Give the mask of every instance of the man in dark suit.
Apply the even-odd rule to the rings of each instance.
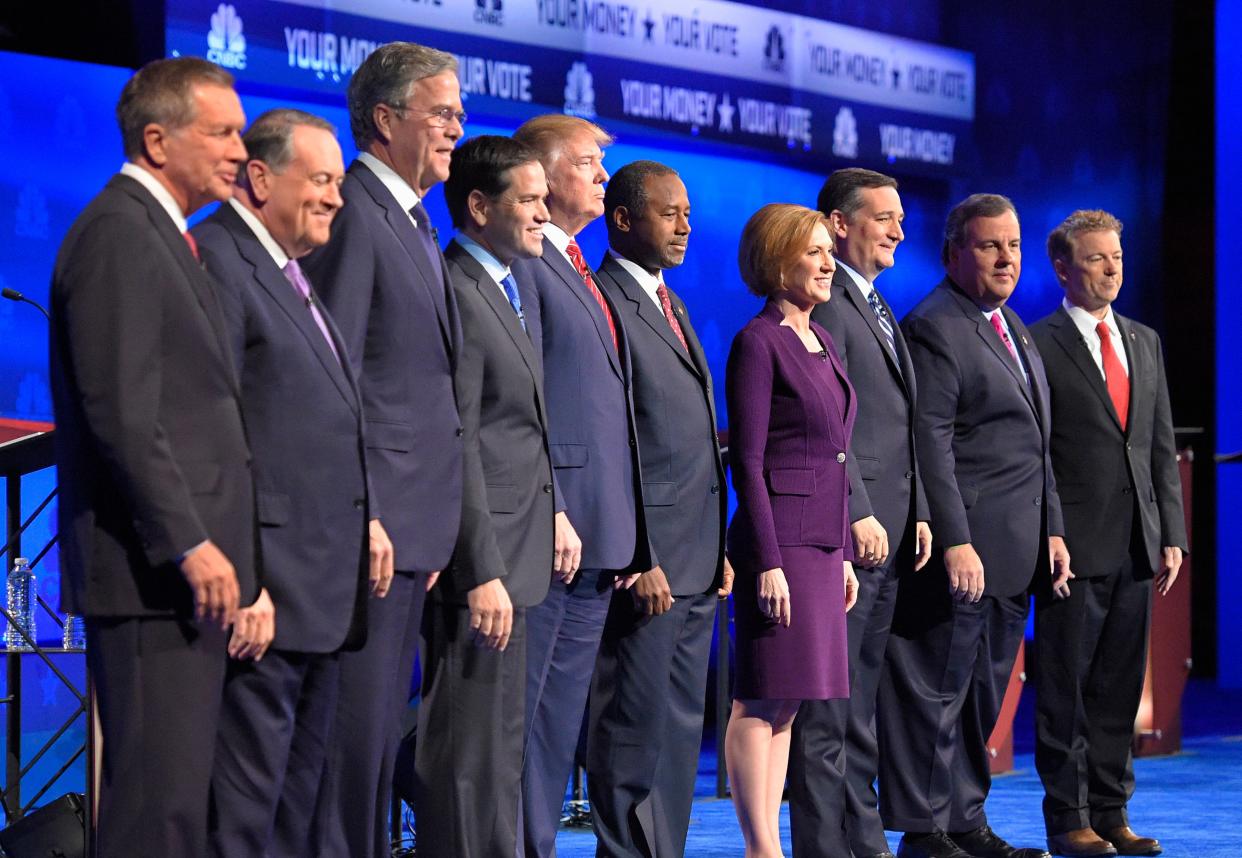
[[[789,783],[791,827],[795,857],[853,854],[857,858],[891,858],[878,810],[878,799],[874,786],[879,764],[875,720],[889,713],[877,710],[877,694],[901,575],[923,568],[932,554],[929,515],[916,461],[914,430],[915,375],[907,346],[889,307],[874,285],[875,278],[894,264],[894,251],[903,238],[903,211],[895,179],[869,170],[849,167],[832,173],[819,193],[818,208],[831,222],[837,264],[830,301],[816,306],[811,316],[828,330],[852,382],[861,394],[847,465],[851,485],[849,513],[859,588],[858,600],[847,616],[851,692],[848,700],[803,701],[793,727]]]
[[[574,236],[603,213],[604,182],[603,149],[613,139],[593,122],[560,114],[535,117],[520,126],[514,137],[538,152],[547,176],[550,222],[545,225],[542,257],[514,262],[529,333],[542,357],[551,455],[556,481],[556,573],[547,598],[528,612],[527,722],[523,783],[524,840],[526,858],[544,858],[555,851],[555,837],[612,587],[622,569],[644,567],[646,548],[636,555],[640,490],[625,333],[615,308],[597,285]]]
[[[510,266],[515,259],[536,257],[543,252],[547,185],[536,153],[511,139],[497,136],[474,137],[455,152],[445,195],[458,234],[445,253],[465,335],[454,373],[464,434],[465,481],[462,523],[453,558],[430,602],[424,624],[426,644],[416,769],[418,851],[460,858],[512,857],[518,848],[523,739],[527,609],[544,599],[552,574],[554,501],[539,362],[525,329],[521,300]]]
[[[96,845],[100,858],[139,855],[206,856],[209,783],[226,662],[227,632],[239,605],[250,605],[257,595],[253,486],[238,389],[212,280],[200,267],[185,217],[210,202],[227,198],[245,154],[240,135],[245,119],[229,73],[206,61],[187,58],[152,62],[135,74],[123,89],[117,109],[127,163],[71,226],[57,257],[52,283],[51,380],[56,422],[56,462],[62,476],[59,507],[63,609],[87,617],[89,669],[95,681],[104,749]]]
[[[733,575],[723,554],[726,508],[725,478],[716,432],[714,397],[708,364],[681,299],[665,285],[662,272],[683,263],[690,231],[688,193],[677,172],[662,164],[640,160],[622,167],[608,183],[604,202],[610,249],[595,273],[599,286],[611,301],[627,332],[642,476],[647,567],[628,570],[640,573],[632,588],[612,595],[592,684],[587,764],[592,814],[601,856],[679,855],[684,852],[701,740],[708,663],[717,598],[726,595]],[[650,800],[649,815],[638,809]]]
[[[212,847],[217,856],[299,856],[307,853],[309,826],[335,713],[340,649],[356,649],[365,637],[367,581],[385,593],[391,578],[391,546],[368,500],[360,397],[341,342],[329,317],[315,302],[297,259],[328,240],[331,222],[341,203],[339,188],[344,169],[333,126],[318,117],[295,110],[273,110],[256,119],[243,138],[249,158],[232,198],[193,230],[207,268],[217,280],[232,355],[239,375],[254,463],[265,587],[256,605],[243,610],[233,633],[213,781]]]
[[[1074,558],[1075,580],[1065,598],[1036,592],[1037,671],[1036,764],[1045,788],[1044,814],[1050,852],[1071,856],[1160,854],[1157,840],[1136,835],[1129,827],[1126,805],[1135,788],[1130,741],[1143,685],[1153,576],[1162,595],[1173,585],[1188,546],[1170,405],[1159,336],[1150,328],[1116,314],[1111,308],[1123,283],[1121,221],[1104,211],[1075,211],[1048,236],[1048,253],[1066,296],[1060,308],[1030,327],[1048,371],[1052,417],[1051,458],[1064,513],[1066,542]]]
[[[1018,282],[1021,265],[1020,228],[1014,205],[1003,196],[977,193],[953,207],[947,219],[941,258],[948,276],[915,307],[902,323],[919,386],[916,443],[934,530],[942,547],[924,572],[902,578],[882,684],[885,703],[891,702],[901,717],[880,719],[881,809],[886,828],[904,831],[899,858],[1037,858],[1043,850],[1013,848],[991,830],[983,807],[991,783],[986,741],[995,724],[1023,632],[1031,587],[1064,588],[1071,571],[1048,456],[1049,398],[1043,365],[1019,316],[1004,305]]]
[[[318,847],[323,858],[387,858],[391,850],[388,823],[393,767],[409,693],[425,594],[449,559],[457,536],[462,500],[462,430],[457,411],[452,372],[461,343],[460,325],[434,229],[421,200],[433,186],[448,177],[451,152],[465,122],[453,55],[403,41],[382,45],[354,72],[348,91],[352,133],[359,152],[340,190],[346,205],[334,221],[330,242],[307,257],[304,268],[338,325],[361,390],[366,427],[368,465],[376,502],[386,511],[385,526],[393,543],[396,571],[388,597],[369,606],[367,643],[362,650],[343,656],[337,726],[319,804]]]

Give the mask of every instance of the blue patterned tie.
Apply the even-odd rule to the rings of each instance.
[[[868,303],[877,318],[878,324],[886,338],[891,351],[896,357],[895,339],[894,330],[888,310],[880,301],[877,291],[873,287],[868,296]]]
[[[517,315],[519,322],[524,332],[526,330],[526,325],[520,297],[516,283],[510,273],[505,276],[500,282],[504,290],[510,304]]]

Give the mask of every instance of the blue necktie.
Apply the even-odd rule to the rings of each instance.
[[[505,276],[500,282],[504,290],[510,304],[517,315],[519,322],[524,332],[526,330],[526,326],[519,293],[516,283],[510,273]]]
[[[896,357],[895,338],[894,331],[888,310],[881,302],[877,292],[873,287],[868,296],[868,303],[877,318],[878,323],[887,340],[890,349]]]

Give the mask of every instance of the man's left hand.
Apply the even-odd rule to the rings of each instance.
[[[917,521],[916,526],[916,536],[917,550],[914,571],[919,571],[927,564],[931,556],[933,538],[929,523],[925,521]]]
[[[255,602],[251,606],[241,609],[236,613],[227,650],[230,657],[240,661],[247,660],[260,661],[274,639],[275,627],[275,608],[267,589],[263,588]]]
[[[389,591],[394,573],[394,548],[379,519],[372,519],[369,523],[369,581],[372,594],[379,598],[384,598]]]
[[[1160,595],[1166,595],[1172,587],[1178,576],[1183,559],[1183,555],[1179,546],[1163,546],[1162,551],[1161,566],[1156,572],[1155,586]]]
[[[636,608],[647,616],[658,616],[669,611],[675,601],[665,574],[660,566],[656,566],[646,572],[641,574],[631,590]]]
[[[717,591],[718,598],[722,600],[727,598],[731,593],[733,587],[735,576],[734,570],[727,556],[725,556],[722,575],[722,585]]]
[[[1049,536],[1048,542],[1050,565],[1052,576],[1052,588],[1055,599],[1066,599],[1070,593],[1069,580],[1075,577],[1070,568],[1070,556],[1062,536]]]

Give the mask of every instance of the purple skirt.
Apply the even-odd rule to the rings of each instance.
[[[770,620],[759,611],[757,595],[757,569],[738,569],[734,588],[736,673],[733,697],[737,699],[797,699],[802,700],[849,698],[849,677],[842,551],[802,546],[781,546],[782,566],[791,593],[791,624],[788,628]]]

